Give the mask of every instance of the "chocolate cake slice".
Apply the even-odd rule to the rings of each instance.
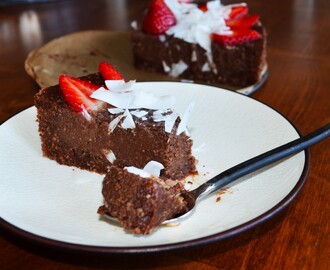
[[[146,175],[142,176],[133,172],[137,170],[129,170],[133,167],[123,169],[118,167],[112,167],[105,177],[103,183],[102,193],[105,201],[105,205],[100,207],[98,212],[102,215],[109,214],[118,219],[124,228],[135,234],[149,234],[153,232],[160,226],[162,222],[175,216],[181,213],[187,212],[187,203],[181,195],[185,191],[180,183],[173,186],[169,186],[162,180],[154,176]]]
[[[244,3],[224,6],[218,1],[199,1],[200,5],[195,1],[163,0],[152,0],[145,16],[141,22],[134,22],[134,30],[131,36],[135,67],[141,69],[153,72],[166,73],[173,77],[199,82],[238,88],[250,86],[258,82],[266,68],[266,32],[257,15],[248,15],[248,6]]]
[[[37,109],[37,117],[44,156],[63,164],[104,174],[113,166],[125,167],[130,166],[141,168],[151,160],[159,162],[165,166],[161,173],[161,177],[176,179],[181,179],[196,172],[195,159],[191,154],[192,140],[186,132],[186,127],[171,109],[164,109],[136,107],[123,109],[101,100],[105,96],[115,97],[121,102],[131,95],[131,90],[124,89],[128,85],[124,81],[117,78],[111,80],[103,79],[109,75],[101,72],[78,79],[63,75],[60,79],[60,84],[40,90],[35,97],[35,105]],[[143,102],[148,99],[149,94],[144,93],[144,96],[135,96],[136,99],[140,98]],[[117,91],[114,85],[120,83],[120,87],[124,87],[123,92]],[[100,93],[100,99],[90,97]],[[106,83],[111,84],[111,89],[107,89]]]

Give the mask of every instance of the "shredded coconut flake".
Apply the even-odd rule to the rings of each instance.
[[[124,109],[142,109],[140,108],[149,109],[163,109],[169,108],[173,106],[175,102],[175,98],[172,96],[166,96],[158,97],[151,93],[145,92],[138,89],[134,89],[134,85],[135,81],[131,81],[126,83],[122,80],[111,81],[107,80],[106,84],[109,90],[102,87],[95,91],[91,96],[92,98],[100,100],[110,104],[117,108]]]
[[[125,118],[122,123],[121,126],[122,128],[127,129],[132,129],[136,127],[136,126],[131,114],[130,113],[128,109],[124,112],[123,116],[125,117]]]
[[[112,120],[109,124],[109,129],[110,133],[113,132],[113,131],[119,123],[120,121],[124,116],[123,114],[122,114],[118,116]]]
[[[157,114],[153,114],[153,118],[154,122],[157,122],[166,121],[166,119],[170,117],[170,113],[169,115]]]
[[[116,159],[115,154],[114,155],[113,151],[110,150],[108,154],[106,156],[107,159],[113,164]]]
[[[130,92],[134,90],[133,89],[135,82],[134,80],[128,81],[130,82],[126,82],[123,80],[105,80],[105,83],[108,89],[113,92],[120,93]]]
[[[143,170],[147,172],[153,176],[158,177],[160,176],[160,171],[165,168],[164,167],[163,164],[160,163],[155,161],[151,161],[147,163],[143,169]]]
[[[82,111],[83,112],[81,112],[83,116],[84,116],[87,121],[91,121],[92,117],[91,116],[85,108],[83,106]]]
[[[172,130],[174,126],[175,122],[178,117],[177,113],[176,115],[172,110],[159,110],[154,112],[152,117],[155,122],[159,122],[164,121],[165,123],[165,132],[170,133],[171,133]]]
[[[170,133],[171,133],[177,118],[178,118],[178,116],[174,114],[171,114],[171,116],[165,120],[165,132]]]
[[[166,40],[166,39],[165,35],[159,35],[159,39],[161,42],[165,42]]]
[[[144,110],[134,110],[130,111],[131,114],[139,118],[144,118],[142,117],[148,114],[148,111]]]
[[[162,109],[164,110],[155,110],[153,113],[153,117],[155,118],[162,117],[166,114],[168,114],[172,113],[172,110],[170,109],[164,109],[166,110]]]
[[[165,61],[162,61],[163,69],[165,73],[169,73],[171,70],[171,68],[167,65]]]
[[[182,132],[187,131],[187,123],[190,115],[195,105],[195,103],[193,102],[189,104],[185,112],[184,113],[183,117],[182,117],[176,133],[178,135],[180,135]]]
[[[151,176],[151,174],[144,170],[137,168],[133,166],[129,166],[131,167],[125,167],[124,169],[128,171],[130,173],[132,173],[138,175],[143,178],[150,178]]]
[[[195,50],[193,50],[192,53],[191,57],[191,61],[193,62],[197,61],[197,54]]]
[[[112,108],[107,110],[110,112],[108,113],[113,114],[117,114],[122,113],[126,110],[119,108]]]
[[[117,93],[101,87],[101,88],[93,92],[91,96],[92,98],[100,100],[119,108],[124,108],[124,109],[128,108],[128,107],[131,102],[133,97],[128,93]]]
[[[172,67],[170,72],[169,73],[170,76],[175,77],[176,77],[182,74],[188,67],[186,63],[181,60],[177,63],[172,64]]]
[[[131,25],[132,29],[137,30],[138,26],[137,21],[135,20],[131,22]]]
[[[152,94],[153,93],[148,93],[140,90],[139,94],[134,96],[134,99],[132,103],[129,108],[136,109],[141,108],[157,110],[158,109],[167,109],[173,106],[175,102],[175,100],[173,96],[167,96],[157,97]]]
[[[138,175],[141,177],[146,178],[150,178],[151,176],[158,177],[160,176],[160,173],[163,168],[164,170],[164,166],[160,163],[156,161],[151,161],[147,163],[143,169],[139,169],[139,168],[133,166],[125,167],[124,169],[131,173]]]
[[[206,62],[202,67],[202,69],[200,69],[204,72],[206,72],[210,71],[210,68],[209,63]]]

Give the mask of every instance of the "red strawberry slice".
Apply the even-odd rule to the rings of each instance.
[[[259,16],[257,15],[250,15],[252,16],[248,16],[238,19],[226,20],[226,25],[230,27],[231,29],[236,28],[249,28],[256,24],[259,20]]]
[[[150,34],[157,35],[162,34],[172,26],[176,24],[176,20],[174,15],[164,2],[164,0],[153,0],[150,5],[148,10],[145,16],[142,24],[142,28],[145,32]]]
[[[113,66],[106,62],[101,62],[98,67],[99,71],[101,74],[104,80],[123,80],[123,77]]]
[[[229,20],[232,19],[237,19],[242,18],[246,16],[247,16],[248,12],[248,8],[245,4],[244,6],[235,6],[231,8],[231,11],[228,18]]]
[[[254,30],[247,28],[239,28],[237,29],[233,29],[231,35],[224,35],[212,33],[212,39],[219,44],[231,46],[244,43],[253,41],[259,39],[261,39],[261,34]]]
[[[59,78],[59,84],[63,95],[68,104],[77,112],[82,112],[84,109],[88,111],[93,111],[99,109],[103,102],[90,98],[90,95],[96,90],[100,88],[100,86],[96,85],[89,81],[86,81],[76,78],[65,75],[61,75]]]

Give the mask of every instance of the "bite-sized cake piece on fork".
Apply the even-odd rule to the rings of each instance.
[[[181,195],[186,192],[180,182],[174,184],[170,184],[154,175],[150,174],[146,169],[142,170],[134,167],[128,167],[123,169],[118,167],[112,167],[105,177],[103,184],[102,192],[105,204],[99,208],[100,215],[108,214],[118,219],[124,228],[135,234],[149,234],[155,231],[164,221],[187,211],[187,203]],[[158,163],[151,161],[146,167],[152,163]]]

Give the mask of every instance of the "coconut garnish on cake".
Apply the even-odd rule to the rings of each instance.
[[[175,121],[180,116],[171,110],[175,103],[175,98],[172,96],[166,95],[158,97],[150,93],[141,90],[135,87],[135,81],[126,82],[123,80],[106,80],[105,83],[106,87],[102,87],[92,93],[90,97],[107,103],[115,107],[108,109],[109,113],[117,116],[109,124],[110,131],[113,132],[114,128],[122,121],[121,126],[123,128],[135,128],[135,124],[133,118],[133,116],[142,120],[146,120],[151,119],[156,122],[165,121],[165,131],[170,133],[174,127]],[[185,117],[180,121],[179,127],[177,132],[187,131],[187,113],[185,113]],[[147,118],[148,110],[153,110],[151,118]],[[187,109],[190,113],[192,105],[189,105]]]
[[[161,163],[164,167],[161,171],[160,178],[183,179],[189,175],[197,173],[195,165],[196,161],[191,152],[192,141],[187,128],[187,116],[194,105],[189,105],[182,118],[172,110],[175,100],[171,95],[156,96],[139,88],[139,84],[134,81],[125,82],[123,76],[109,64],[104,62],[99,64],[99,73],[92,74],[79,78],[75,78],[65,75],[60,76],[58,85],[42,89],[35,95],[35,101],[43,154],[61,164],[72,166],[104,174],[108,172],[113,165],[122,168],[132,166],[142,169],[151,160]]]

